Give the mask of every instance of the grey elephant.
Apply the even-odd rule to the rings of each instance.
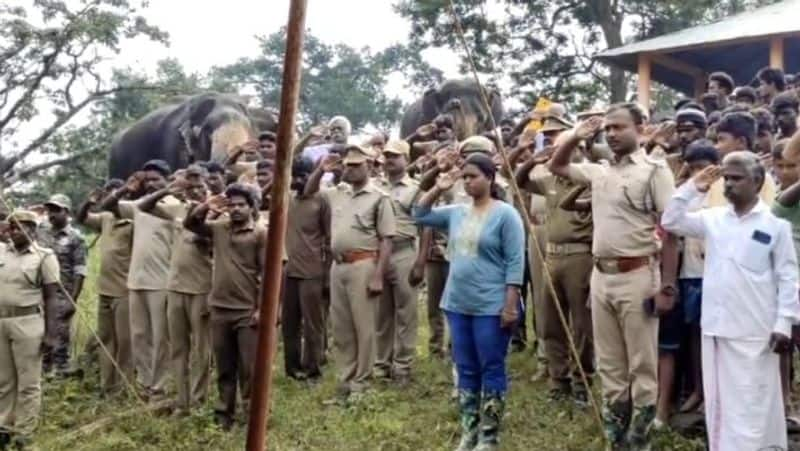
[[[239,96],[212,93],[207,93],[179,99],[150,113],[117,135],[112,143],[109,158],[109,177],[125,179],[150,159],[163,159],[174,169],[182,168],[195,161],[224,160],[234,148],[256,138],[261,131],[274,131],[277,123],[277,116],[270,110],[248,108]]]
[[[478,84],[473,79],[451,79],[444,82],[437,88],[426,91],[422,97],[410,105],[405,111],[401,121],[401,137],[405,138],[413,134],[419,126],[432,122],[437,115],[443,113],[449,113],[453,116],[455,123],[455,132],[457,139],[462,140],[470,136],[492,130],[491,116],[498,126],[504,113],[501,95],[494,89],[485,87],[490,107],[488,112],[481,97]]]

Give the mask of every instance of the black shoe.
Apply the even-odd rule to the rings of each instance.
[[[0,431],[0,451],[5,451],[10,443],[11,443],[11,437],[9,433],[5,431]]]
[[[573,398],[575,406],[580,409],[585,409],[589,407],[588,392],[581,390],[574,392]]]
[[[230,431],[233,427],[234,423],[234,419],[229,416],[217,413],[215,416],[215,422],[222,430],[226,432]]]

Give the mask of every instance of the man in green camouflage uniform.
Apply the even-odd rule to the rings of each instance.
[[[60,270],[60,279],[64,289],[58,289],[54,302],[46,307],[45,317],[48,325],[44,349],[43,369],[46,374],[53,368],[60,375],[66,375],[69,371],[70,334],[71,320],[75,312],[75,304],[78,300],[86,273],[86,263],[87,249],[81,234],[70,225],[71,202],[64,194],[55,194],[45,204],[48,213],[49,225],[41,230],[42,245],[53,250],[58,258]]]

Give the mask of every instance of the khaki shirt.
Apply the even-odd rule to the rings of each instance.
[[[99,295],[114,298],[125,298],[128,292],[127,281],[131,258],[133,238],[133,220],[118,218],[111,212],[100,212],[98,213],[89,213],[84,225],[100,232],[99,250],[100,254],[100,268],[96,284],[96,290]]]
[[[56,254],[51,250],[34,243],[22,252],[18,252],[13,246],[0,242],[0,307],[29,307],[43,304],[43,286],[59,282],[60,269]]]
[[[309,197],[292,196],[289,204],[286,243],[289,257],[286,272],[288,277],[303,279],[321,278],[325,275],[327,268],[325,257],[331,222],[331,213],[329,204],[321,194],[319,193]]]
[[[421,194],[418,183],[407,175],[396,183],[392,183],[388,178],[383,178],[377,181],[376,185],[384,191],[389,193],[392,201],[396,222],[396,234],[394,238],[394,242],[402,242],[416,239],[418,234],[418,228],[412,216],[412,211],[413,206]]]
[[[167,288],[173,238],[174,234],[174,221],[167,220],[140,210],[138,201],[119,201],[119,214],[124,218],[133,219],[134,225],[134,231],[133,248],[128,278],[128,288],[132,290],[163,290]],[[173,197],[166,197],[159,202],[160,207],[179,202]]]
[[[211,242],[208,238],[202,237],[183,227],[183,221],[192,206],[186,202],[168,204],[160,207],[162,214],[174,221],[174,234],[167,285],[167,289],[174,292],[197,295],[209,293],[211,287],[212,267]]]
[[[547,221],[545,225],[548,242],[557,244],[574,243],[580,243],[591,244],[593,232],[593,222],[591,212],[575,212],[562,209],[559,205],[568,193],[580,186],[567,178],[557,177],[548,171],[542,172],[532,171],[530,178],[530,187],[534,193],[543,194],[546,202],[547,216]],[[588,189],[580,195],[580,199],[588,199],[592,195]]]
[[[621,158],[619,162],[588,163],[570,164],[568,168],[569,176],[574,182],[590,184],[592,189],[592,209],[594,224],[593,256],[604,258],[633,257],[654,255],[659,249],[659,243],[654,236],[659,219],[675,188],[672,172],[663,160],[650,159],[641,148],[632,153]]]
[[[209,306],[230,310],[250,311],[255,310],[258,304],[259,288],[262,273],[261,260],[266,244],[266,228],[262,225],[252,221],[240,230],[233,230],[229,219],[225,218],[206,223],[212,232],[213,250],[213,276],[211,293],[209,297]]]
[[[378,188],[370,181],[357,192],[353,192],[352,188],[347,190],[335,189],[320,192],[327,200],[331,208],[331,245],[333,256],[340,255],[345,252],[358,250],[371,251],[378,251],[380,239],[387,237],[394,237],[396,233],[395,217],[390,196]]]

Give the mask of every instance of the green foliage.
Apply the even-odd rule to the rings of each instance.
[[[622,71],[600,65],[592,56],[604,49],[619,46],[626,42],[655,36],[715,20],[733,13],[777,1],[773,0],[663,0],[603,0],[593,1],[555,0],[547,2],[535,2],[523,0],[453,0],[455,11],[460,20],[479,72],[494,80],[505,80],[511,87],[507,95],[531,107],[541,95],[568,104],[574,112],[608,100],[617,101],[627,98],[627,82]],[[419,51],[432,47],[447,47],[464,55],[449,8],[450,0],[397,0],[395,10],[412,22],[409,37],[412,48]],[[462,61],[462,71],[467,72],[466,61]],[[623,35],[623,30],[633,30],[630,35]]]
[[[97,100],[132,87],[110,83],[101,75],[103,64],[119,52],[122,41],[129,38],[144,37],[157,42],[166,42],[167,34],[147,22],[138,12],[139,3],[125,0],[85,0],[78,3],[52,0],[36,0],[29,8],[0,5],[0,85],[0,184],[4,185],[25,179],[35,169],[40,171],[39,165],[30,165],[26,168],[16,167],[30,155],[36,153],[44,159],[55,146],[44,147],[80,112]],[[62,142],[70,142],[76,139],[74,135],[61,137]],[[26,138],[33,135],[31,139],[20,138],[24,126]]]
[[[380,127],[387,127],[398,121],[401,105],[400,100],[389,96],[385,91],[388,76],[394,72],[409,70],[414,74],[408,82],[418,85],[432,84],[441,79],[441,73],[429,69],[417,54],[398,45],[374,54],[369,48],[356,49],[342,44],[326,44],[309,32],[305,37],[302,81],[299,110],[299,122],[304,125],[316,124],[337,115],[346,115],[356,129],[369,124]],[[269,35],[258,37],[260,53],[257,57],[242,59],[231,65],[213,69],[212,78],[230,80],[242,91],[251,90],[256,92],[263,106],[275,106],[279,105],[286,34],[285,29]]]

